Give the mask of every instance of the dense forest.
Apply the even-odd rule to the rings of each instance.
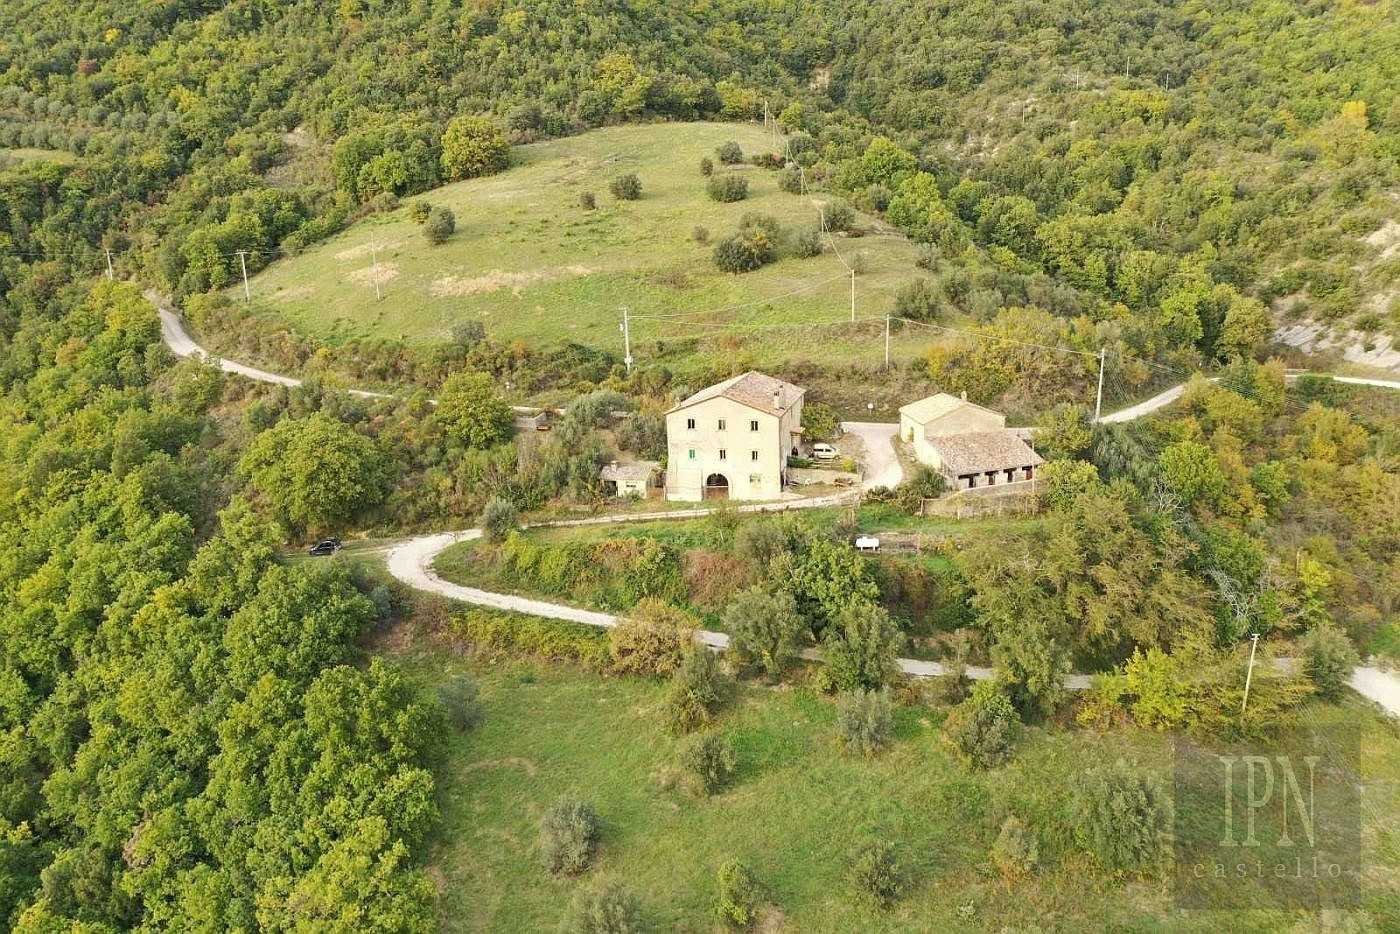
[[[1261,364],[1277,316],[1303,316],[1396,334],[1400,264],[1364,241],[1395,215],[1400,153],[1400,24],[1392,1],[945,0],[788,3],[518,0],[159,0],[137,3],[12,0],[0,7],[0,150],[54,150],[65,157],[0,160],[0,557],[0,914],[13,929],[432,929],[434,889],[415,856],[435,821],[434,737],[445,725],[444,707],[364,651],[364,637],[400,610],[393,594],[337,565],[285,564],[280,548],[319,532],[458,525],[496,500],[515,510],[598,500],[597,468],[618,450],[656,457],[665,447],[659,412],[679,389],[660,368],[622,377],[618,359],[579,347],[555,354],[465,331],[441,346],[308,347],[283,334],[289,355],[340,354],[347,373],[416,386],[403,400],[364,400],[311,383],[293,390],[245,385],[168,354],[141,284],[183,298],[203,325],[242,326],[211,291],[234,282],[241,250],[253,270],[454,177],[453,119],[483,114],[514,144],[627,121],[777,118],[790,156],[814,180],[924,245],[917,315],[960,309],[988,336],[1114,353],[1120,385],[1218,365],[1223,384],[1194,383],[1177,417],[1141,428],[1091,428],[1081,410],[1058,408],[1045,420],[1053,469],[1048,524],[966,554],[960,582],[1027,718],[1057,704],[1052,676],[1076,664],[1124,665],[1100,694],[1098,712],[1153,716],[1135,692],[1153,673],[1223,663],[1247,635],[1345,631],[1360,646],[1392,627],[1400,575],[1395,408],[1319,384],[1286,396],[1278,363]],[[991,355],[977,340],[938,344],[919,363],[918,380],[987,401],[1059,397],[1093,377],[1029,349]],[[548,440],[513,440],[499,385],[566,388],[581,398]],[[616,407],[639,413],[616,438],[597,431]]]

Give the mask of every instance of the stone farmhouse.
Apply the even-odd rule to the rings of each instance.
[[[945,393],[940,393],[906,405],[900,409],[900,438],[912,446],[916,459],[941,473],[952,490],[986,488],[1033,480],[1037,469],[1043,462],[1017,430],[1005,428],[1005,415]]]
[[[754,370],[698,391],[666,413],[668,455],[665,486],[667,499],[686,501],[709,499],[769,500],[781,498],[788,482],[787,457],[799,454],[802,435],[801,421],[804,389]]]

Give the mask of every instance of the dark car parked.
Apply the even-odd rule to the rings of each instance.
[[[327,556],[332,555],[342,547],[341,540],[332,538],[320,541],[308,549],[308,555],[313,556]]]

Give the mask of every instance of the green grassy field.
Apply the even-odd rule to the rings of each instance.
[[[655,343],[693,336],[719,348],[744,348],[758,363],[779,359],[883,361],[883,320],[841,327],[812,327],[850,319],[850,282],[843,261],[829,249],[814,259],[785,258],[758,271],[738,276],[719,273],[710,261],[712,247],[692,239],[696,226],[707,228],[712,242],[731,232],[746,211],[769,213],[789,228],[813,225],[819,197],[780,192],[775,172],[744,165],[733,168],[750,180],[750,197],[735,204],[710,201],[697,163],[727,139],[738,140],[746,154],[773,150],[772,137],[754,125],[694,123],[618,127],[516,148],[513,167],[500,175],[448,185],[420,198],[450,207],[457,217],[457,233],[440,247],[427,244],[405,205],[391,214],[373,216],[299,256],[276,262],[251,281],[255,309],[287,320],[300,330],[329,341],[372,336],[422,340],[444,339],[456,322],[479,318],[496,340],[526,339],[539,346],[566,340],[621,351],[619,324],[623,305],[636,317],[632,330],[634,354],[642,361],[663,351]],[[883,317],[899,287],[914,278],[916,246],[895,236],[836,239],[843,258],[864,254],[865,272],[857,277],[858,316]],[[643,183],[643,198],[634,202],[617,201],[607,192],[610,179],[634,171]],[[904,356],[927,344],[927,334],[895,334],[893,352]],[[594,191],[599,208],[588,212],[578,202],[581,192]],[[375,248],[383,300],[374,298]],[[686,318],[648,319],[639,316],[679,313]]]
[[[62,150],[27,148],[0,148],[0,164],[8,159],[20,162],[46,161],[64,164],[69,164],[77,161],[77,156],[70,152]]]
[[[1115,878],[1094,868],[1072,842],[1071,800],[1086,765],[1124,757],[1169,776],[1171,744],[1164,735],[1127,729],[1102,734],[1054,727],[1029,729],[1009,766],[987,773],[973,773],[948,755],[939,732],[943,711],[922,706],[898,710],[895,747],[874,760],[840,752],[832,737],[833,703],[804,689],[746,686],[720,723],[739,754],[735,785],[716,797],[700,800],[660,787],[655,776],[670,763],[676,743],[661,727],[662,684],[634,678],[607,678],[562,667],[515,660],[492,663],[418,645],[392,658],[425,686],[464,671],[480,680],[486,718],[474,732],[444,737],[439,799],[444,821],[429,848],[429,869],[441,891],[440,916],[447,931],[552,930],[577,887],[601,876],[621,879],[641,897],[649,930],[712,931],[716,870],[727,857],[745,860],[769,890],[775,909],[760,931],[1071,930],[1182,931],[1316,929],[1316,917],[1296,912],[1183,912],[1175,907],[1169,880]],[[1315,706],[1312,716],[1330,725],[1347,719],[1364,723],[1366,800],[1387,826],[1368,821],[1363,841],[1377,868],[1363,886],[1363,906],[1380,931],[1398,920],[1394,784],[1400,776],[1400,741],[1378,717],[1353,701],[1342,707]],[[543,810],[564,792],[591,799],[604,822],[598,863],[581,880],[551,877],[539,864],[536,824]],[[886,914],[864,907],[851,894],[846,870],[852,848],[877,835],[897,843],[912,872],[910,894]],[[1006,883],[988,865],[987,852],[1004,817],[1012,811],[1038,830],[1042,868],[1028,879]]]

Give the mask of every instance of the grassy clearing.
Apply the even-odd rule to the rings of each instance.
[[[637,320],[632,331],[634,354],[651,360],[668,350],[655,342],[697,335],[716,350],[746,345],[757,363],[796,359],[881,361],[883,357],[883,322],[814,329],[810,323],[848,320],[850,287],[845,265],[831,250],[811,259],[786,258],[757,272],[736,276],[720,273],[710,264],[711,245],[694,242],[693,230],[703,225],[713,241],[730,232],[746,211],[768,212],[790,229],[815,224],[817,197],[786,194],[777,188],[777,173],[749,166],[732,167],[750,180],[749,199],[728,205],[709,200],[697,163],[726,140],[737,140],[748,154],[772,150],[772,137],[753,125],[695,123],[616,127],[515,149],[515,166],[498,176],[452,184],[416,198],[453,209],[458,232],[441,247],[428,245],[406,206],[390,214],[373,217],[297,257],[278,262],[252,280],[255,306],[325,340],[376,336],[420,340],[443,339],[460,320],[482,319],[493,338],[545,344],[567,340],[620,351],[620,307],[636,315],[704,312],[740,303],[755,303],[742,310],[668,321]],[[883,316],[899,286],[913,278],[916,247],[901,238],[839,239],[841,254],[864,253],[867,271],[858,278],[858,306],[861,316]],[[635,171],[645,189],[639,202],[620,202],[607,193],[610,179]],[[907,357],[927,343],[927,334],[896,334],[894,352]],[[585,190],[597,195],[598,209],[585,211],[578,200]],[[375,302],[374,245],[385,299]]]
[[[1170,739],[1132,729],[1103,733],[1031,728],[1010,766],[988,774],[971,773],[947,754],[940,737],[941,711],[906,707],[897,712],[897,745],[882,757],[867,761],[840,753],[832,740],[833,705],[807,690],[746,687],[721,724],[738,750],[739,775],[733,788],[702,801],[659,788],[654,776],[670,762],[676,742],[660,726],[661,685],[640,679],[605,678],[556,666],[517,661],[489,664],[446,651],[418,648],[393,660],[427,686],[464,671],[481,682],[486,720],[475,732],[444,738],[439,801],[444,819],[427,857],[442,894],[440,917],[446,931],[552,930],[580,880],[551,878],[539,864],[536,842],[538,816],[560,793],[578,793],[594,802],[605,824],[600,860],[584,878],[621,877],[641,897],[651,929],[710,931],[717,867],[729,856],[745,860],[767,886],[782,915],[764,930],[837,931],[990,930],[1276,930],[1300,922],[1312,930],[1309,915],[1285,912],[1178,912],[1167,880],[1115,879],[1093,868],[1070,842],[1069,803],[1086,764],[1126,757],[1169,775]],[[845,872],[851,850],[873,835],[896,841],[913,870],[913,891],[888,914],[861,907],[851,896]],[[1400,741],[1373,714],[1353,704],[1318,709],[1320,718],[1364,720],[1368,801],[1382,814],[1394,814],[1394,782],[1400,778]],[[987,853],[1002,819],[1011,810],[1038,829],[1043,869],[1030,879],[1008,884],[987,867]],[[1365,907],[1382,929],[1398,919],[1394,836],[1371,826],[1364,840],[1380,866],[1366,884]]]
[[[35,148],[0,148],[0,165],[9,159],[18,162],[33,162],[44,161],[62,164],[71,164],[77,162],[78,158],[75,154],[64,150],[43,149]]]

